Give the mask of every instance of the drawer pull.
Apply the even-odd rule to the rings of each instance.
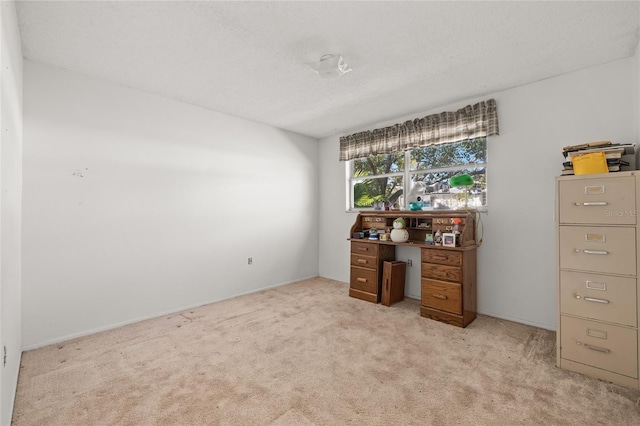
[[[365,259],[357,259],[357,263],[364,264],[368,263],[367,262],[367,260]]]
[[[608,300],[596,298],[588,297],[583,297],[580,295],[576,294],[575,297],[577,299],[582,299],[586,301],[599,303],[604,304],[609,304],[610,302]]]
[[[597,346],[593,346],[585,343],[583,346],[588,349],[604,353],[610,353],[610,350],[605,348],[602,348]],[[579,344],[581,343],[579,342],[578,342]]]
[[[575,206],[607,206],[608,204],[608,202],[586,202],[582,203],[578,202],[574,202]]]
[[[366,283],[367,281],[367,279],[366,278],[362,278],[361,277],[357,278],[358,283],[359,282]]]
[[[609,304],[610,302],[608,300],[596,298],[588,297],[584,297],[585,302],[586,301],[599,303],[604,304]]]
[[[358,249],[362,251],[368,251],[368,247],[359,247]]]
[[[446,300],[449,298],[446,295],[436,294],[434,292],[433,297],[434,297],[441,300]]]
[[[590,250],[584,249],[586,250],[575,249],[576,254],[577,253],[580,253],[581,251],[586,254],[601,255],[608,255],[609,253],[608,251],[604,250]]]

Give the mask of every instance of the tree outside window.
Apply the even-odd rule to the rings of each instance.
[[[428,197],[433,207],[450,208],[458,208],[466,205],[477,208],[487,205],[486,193],[487,189],[486,174],[487,162],[485,137],[452,143],[417,148],[404,152],[376,155],[347,162],[350,169],[349,180],[351,192],[349,209],[363,209],[372,208],[375,201],[382,201],[391,205],[395,204],[406,209],[404,196],[416,182],[423,182],[426,188],[424,198]],[[471,175],[474,181],[473,187],[449,188],[449,178],[464,173]]]

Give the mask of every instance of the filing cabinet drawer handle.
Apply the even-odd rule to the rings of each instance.
[[[608,304],[610,303],[608,300],[596,298],[586,297],[584,297],[585,302],[586,301],[600,303],[604,304]]]
[[[590,345],[585,343],[583,346],[588,349],[604,353],[610,353],[610,350],[608,349]]]
[[[368,263],[367,262],[367,260],[365,259],[357,259],[357,263],[364,264]]]
[[[433,297],[434,297],[441,300],[446,300],[449,298],[446,295],[436,294],[434,292]]]
[[[367,247],[359,247],[358,249],[362,251],[368,251],[369,248]]]
[[[609,253],[608,251],[604,250],[590,250],[584,249],[586,250],[575,249],[576,254],[577,253],[580,253],[581,251],[586,254],[601,255],[608,255]]]
[[[582,297],[581,295],[577,294],[575,296],[576,299],[582,299],[586,301],[599,303],[603,304],[607,304],[611,303],[607,300],[605,299],[594,298],[590,297]]]
[[[366,283],[367,281],[367,279],[366,278],[362,278],[360,277],[356,279],[358,280],[356,281]]]
[[[608,204],[608,202],[586,202],[582,203],[578,202],[574,202],[575,206],[607,206]]]

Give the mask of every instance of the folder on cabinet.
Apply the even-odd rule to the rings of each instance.
[[[594,152],[577,156],[572,159],[574,172],[575,175],[594,174],[608,173],[609,171],[607,164],[606,156],[604,152]]]

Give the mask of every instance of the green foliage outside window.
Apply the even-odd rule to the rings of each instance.
[[[370,208],[375,201],[385,201],[392,205],[396,202],[403,203],[402,196],[418,181],[424,182],[427,188],[427,193],[432,195],[433,200],[453,208],[464,202],[467,198],[473,202],[473,206],[486,205],[486,138],[475,139],[414,149],[406,153],[383,154],[360,159],[352,160],[352,172],[350,180],[352,185],[352,208]],[[451,189],[448,184],[450,177],[465,173],[470,174],[475,182],[471,188]],[[405,162],[410,166],[405,171]]]

